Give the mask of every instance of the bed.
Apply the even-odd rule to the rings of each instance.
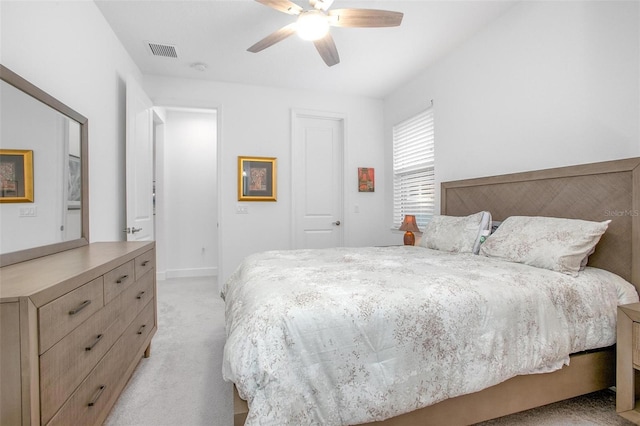
[[[565,367],[545,373],[529,361],[517,367],[521,373],[501,372],[496,377],[464,370],[459,363],[457,380],[465,386],[448,388],[445,380],[419,387],[420,380],[398,385],[385,393],[361,398],[355,396],[351,402],[338,401],[336,407],[343,405],[354,407],[353,417],[339,415],[336,421],[330,404],[318,418],[314,413],[308,419],[302,410],[290,424],[315,424],[330,423],[363,423],[371,419],[388,418],[379,424],[391,425],[430,424],[469,424],[493,418],[612,386],[615,380],[615,326],[611,337],[611,315],[600,322],[609,324],[609,330],[591,342],[575,342],[582,339],[554,340],[557,336],[547,330],[536,338],[545,340],[552,351],[537,354]],[[514,216],[571,218],[597,222],[611,220],[594,253],[590,255],[587,269],[578,275],[585,276],[603,270],[612,272],[636,286],[640,285],[639,262],[640,219],[637,214],[640,210],[640,158],[446,183],[442,184],[441,214],[462,217],[481,211],[491,211],[494,220],[502,221]],[[232,361],[243,356],[231,349],[241,337],[233,331],[242,330],[237,319],[227,326],[229,353],[225,347],[225,377],[237,381],[240,393],[252,400],[253,424],[277,424],[268,406],[261,406],[259,401],[280,398],[285,406],[287,397],[271,388],[269,382],[277,381],[298,370],[293,358],[287,359],[284,352],[267,346],[276,342],[265,328],[265,334],[271,338],[261,342],[254,335],[248,346],[280,354],[280,358],[264,364],[248,355],[240,362]],[[413,297],[406,287],[411,287],[410,281],[402,281],[401,272],[414,268],[417,261],[412,258],[421,249],[420,256],[429,249],[414,247],[391,247],[358,249],[340,248],[331,253],[322,253],[322,266],[335,278],[340,275],[340,268],[330,269],[331,257],[359,265],[360,273],[346,278],[355,287],[376,281],[376,274],[367,262],[383,265],[386,257],[391,273],[396,275],[399,285],[384,297],[353,299],[353,291],[345,296],[364,318],[368,315],[384,325],[393,314],[383,312],[377,303],[397,296],[405,301]],[[322,354],[338,353],[342,357],[352,357],[348,367],[337,367],[333,375],[342,385],[342,397],[355,394],[348,384],[369,383],[362,377],[387,377],[392,383],[396,358],[404,356],[388,347],[386,341],[401,339],[413,357],[430,348],[420,348],[405,338],[420,327],[410,322],[412,315],[408,313],[402,320],[405,328],[402,333],[393,332],[398,326],[390,326],[387,336],[376,335],[374,342],[354,342],[352,352],[336,351],[334,347],[302,349],[301,358],[313,354],[312,365],[330,365],[334,361],[330,358],[323,359]],[[494,297],[479,287],[466,288],[463,284],[474,270],[496,281],[496,264],[506,262],[468,254],[460,255],[461,263],[450,254],[434,251],[432,258],[437,258],[439,263],[435,267],[458,271],[460,276],[452,279],[456,294],[470,293],[472,299],[456,299],[452,304],[462,305],[448,313],[450,325],[455,325],[456,314],[460,319],[459,331],[473,323],[475,317],[460,316],[469,300]],[[260,280],[254,279],[244,286],[225,287],[228,316],[252,305],[251,313],[268,302],[269,290],[260,286]],[[282,273],[286,264],[298,269],[303,262],[280,252],[256,255],[252,262],[258,269],[251,273],[254,277],[267,276],[269,265],[278,260],[277,273]],[[447,333],[456,334],[449,328],[438,328],[430,323],[429,330],[439,329],[444,334],[441,339],[431,339],[429,346],[448,345],[435,351],[447,365],[458,361],[448,355],[464,353],[464,347],[445,339]],[[340,298],[324,300],[324,291],[297,293],[296,308],[324,306],[314,314],[319,316]],[[358,345],[376,347],[377,356],[391,355],[377,364],[375,373],[352,360],[362,356]],[[559,280],[552,288],[566,287],[572,278],[548,270],[540,285]],[[259,386],[263,395],[249,394],[246,376],[256,376],[256,371],[264,373]],[[236,424],[242,424],[247,415],[246,405],[236,393]],[[302,390],[291,386],[290,400],[306,392],[327,393],[332,391],[318,386]],[[500,369],[502,362],[499,358],[491,356],[476,367],[483,369]],[[432,303],[422,303],[424,310],[440,311],[444,304],[431,294]],[[512,266],[520,277],[530,274],[533,267],[519,264]],[[373,410],[375,398],[392,399],[392,408],[380,403],[380,413]],[[301,346],[295,336],[284,336],[283,346]],[[570,363],[555,349],[565,346],[571,349]],[[317,333],[319,337],[315,342],[323,342],[322,329],[307,328],[303,334]],[[532,317],[558,315],[544,311],[544,306],[542,311],[531,308]],[[240,297],[230,294],[250,285],[257,286]],[[397,406],[411,397],[413,391],[416,407]],[[243,375],[238,365],[245,363],[254,373]],[[430,377],[449,374],[444,371],[432,371]],[[278,288],[275,281],[287,279],[285,274],[274,280],[274,294]],[[296,280],[301,281],[310,272],[300,272]],[[588,299],[598,297],[592,294],[575,298],[577,304],[581,297]],[[482,358],[481,353],[473,355],[473,348],[468,348],[471,357]],[[388,277],[382,280],[387,284],[395,281]],[[343,311],[351,308],[348,304],[339,307]],[[426,269],[418,269],[419,274],[427,274]],[[570,326],[575,328],[581,321],[577,320]],[[537,352],[525,344],[528,352]],[[431,282],[439,280],[436,276],[431,276]],[[547,294],[555,294],[553,290],[546,289]],[[326,343],[338,337],[327,337]],[[430,393],[432,400],[422,398]],[[529,327],[537,322],[529,319]],[[589,303],[580,308],[589,310]],[[434,369],[423,363],[421,367]],[[583,334],[594,334],[592,330]]]

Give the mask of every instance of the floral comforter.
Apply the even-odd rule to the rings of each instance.
[[[223,378],[233,381],[250,408],[246,425],[346,425],[384,419],[463,394],[475,392],[521,374],[552,371],[568,363],[569,354],[615,344],[616,305],[639,301],[633,285],[603,270],[587,268],[578,277],[469,254],[452,254],[412,246],[274,251],[249,256],[224,285],[222,295],[226,303],[226,344],[224,349]]]

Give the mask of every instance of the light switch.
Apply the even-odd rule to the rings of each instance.
[[[238,205],[236,209],[236,213],[239,214],[248,214],[248,206]]]
[[[19,216],[22,217],[36,217],[37,215],[37,208],[36,206],[32,206],[30,207],[21,207],[19,211]]]
[[[354,205],[354,213],[359,213],[360,211],[359,205],[355,204],[357,205]]]

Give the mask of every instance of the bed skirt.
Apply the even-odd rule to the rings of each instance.
[[[492,419],[604,389],[615,385],[615,366],[616,358],[615,345],[604,349],[578,353],[571,356],[570,365],[550,373],[517,376],[499,384],[475,393],[455,397],[415,411],[391,418],[381,422],[368,423],[368,425],[391,426],[467,425]],[[234,385],[234,426],[243,426],[248,413],[247,402],[240,398]]]

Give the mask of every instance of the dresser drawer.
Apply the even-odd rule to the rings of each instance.
[[[134,261],[132,260],[110,271],[104,275],[104,297],[105,303],[109,302],[128,287],[135,282],[134,269]]]
[[[48,424],[52,426],[57,425],[63,426],[74,425],[92,425],[104,420],[115,399],[125,384],[124,375],[125,371],[122,367],[131,363],[153,327],[154,321],[154,303],[149,303],[144,310],[130,325],[119,339],[86,378]]]
[[[38,309],[40,354],[43,353],[96,312],[102,308],[104,304],[103,295],[103,278],[100,277],[54,300]]]
[[[120,391],[118,386],[123,374],[122,367],[126,363],[122,360],[127,355],[124,347],[117,342],[85,379],[47,425],[58,425],[62,426],[75,425],[97,425],[100,420],[105,418],[110,408],[112,401]]]
[[[154,272],[151,271],[141,277],[122,297],[122,318],[126,319],[124,326],[127,326],[141,311],[149,302],[155,298]]]
[[[135,260],[135,274],[136,280],[140,279],[144,274],[150,270],[155,267],[155,250],[149,250],[149,251],[139,256]]]
[[[118,333],[122,333],[140,313],[151,300],[154,300],[154,281],[146,279],[147,275],[152,277],[152,274],[147,274],[142,279],[137,281],[110,303],[108,306],[114,305],[118,313],[115,327],[118,331]]]
[[[40,357],[41,420],[43,424],[49,420],[120,336],[123,329],[117,325],[116,319],[121,314],[115,304],[109,304],[87,320],[51,348]]]
[[[132,362],[151,332],[155,325],[155,311],[154,309],[155,303],[152,302],[147,304],[143,311],[134,319],[121,338],[122,344],[126,347],[127,357],[123,360],[127,363]]]

